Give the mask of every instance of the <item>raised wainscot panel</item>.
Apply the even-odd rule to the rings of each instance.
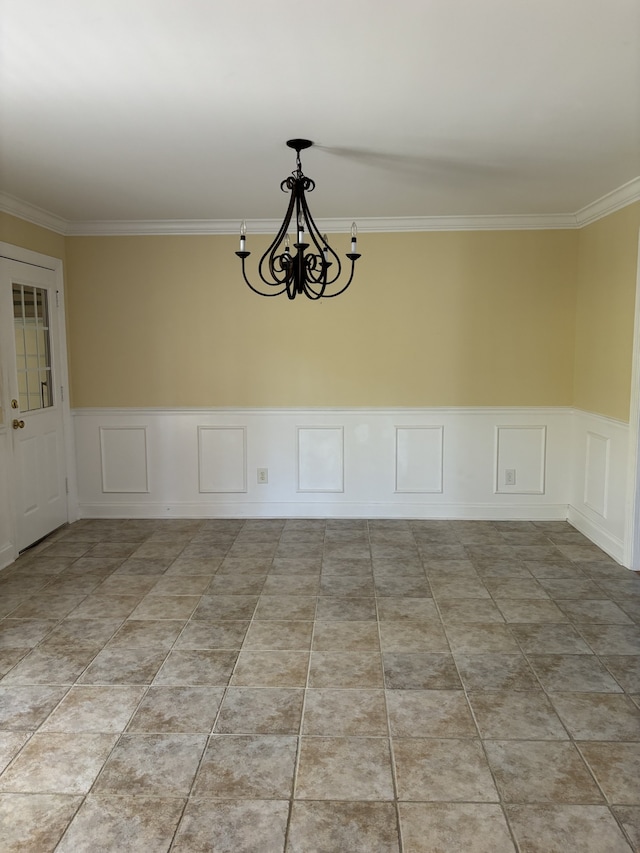
[[[440,425],[432,426],[410,426],[396,427],[395,489],[396,493],[422,493],[426,494],[443,493],[443,447],[444,427]]]
[[[510,494],[545,494],[546,451],[547,431],[546,425],[527,426],[523,425],[504,425],[496,427],[496,457],[495,492]]]
[[[100,441],[102,488],[102,493],[149,493],[147,446],[147,426],[133,426],[123,427],[115,426],[113,427],[100,427]]]
[[[298,473],[297,492],[331,492],[335,493],[344,491],[344,427],[297,427]]]
[[[208,426],[198,426],[198,459],[199,493],[243,493],[247,491],[246,438],[246,427]]]
[[[610,438],[587,430],[586,441],[585,475],[584,490],[584,504],[603,518],[607,518],[607,495],[609,479]]]

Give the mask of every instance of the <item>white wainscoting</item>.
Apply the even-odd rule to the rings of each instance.
[[[573,437],[570,464],[573,477],[568,519],[573,525],[617,560],[623,562],[624,551],[626,512],[625,506],[629,455],[629,424],[580,410],[574,410],[572,420]]]
[[[572,433],[572,411],[564,408],[454,409],[201,409],[185,410],[123,409],[78,409],[74,411],[80,517],[380,517],[522,519],[566,519],[571,490],[569,463]],[[516,486],[503,486],[505,466],[516,471]],[[258,483],[257,469],[268,469],[268,483]]]

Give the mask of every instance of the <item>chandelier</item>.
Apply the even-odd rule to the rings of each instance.
[[[310,213],[305,194],[315,189],[315,182],[303,174],[300,156],[300,151],[312,146],[313,142],[303,139],[291,139],[285,144],[296,151],[296,170],[281,183],[281,191],[291,193],[289,204],[282,224],[273,241],[261,258],[258,265],[258,274],[262,283],[257,286],[252,285],[247,276],[245,262],[251,253],[246,250],[246,223],[242,223],[240,231],[240,251],[235,253],[241,260],[243,277],[249,288],[260,296],[276,296],[286,293],[289,299],[304,295],[313,300],[337,296],[348,288],[354,276],[355,262],[361,255],[356,252],[357,242],[357,228],[354,221],[351,228],[351,251],[345,255],[351,263],[350,274],[341,281],[342,267],[340,259],[327,241],[327,236],[321,234]],[[297,241],[290,245],[289,228],[293,218]]]

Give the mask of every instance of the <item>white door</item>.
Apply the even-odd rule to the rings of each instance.
[[[12,438],[10,497],[14,517],[17,550],[22,551],[68,520],[62,399],[60,360],[61,356],[55,271],[49,269],[1,257],[0,262],[0,360],[4,368],[3,410]]]

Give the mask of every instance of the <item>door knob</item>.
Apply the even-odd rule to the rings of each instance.
[[[15,419],[12,422],[13,429],[15,430],[24,428],[25,424],[24,420],[20,419],[21,420]]]

